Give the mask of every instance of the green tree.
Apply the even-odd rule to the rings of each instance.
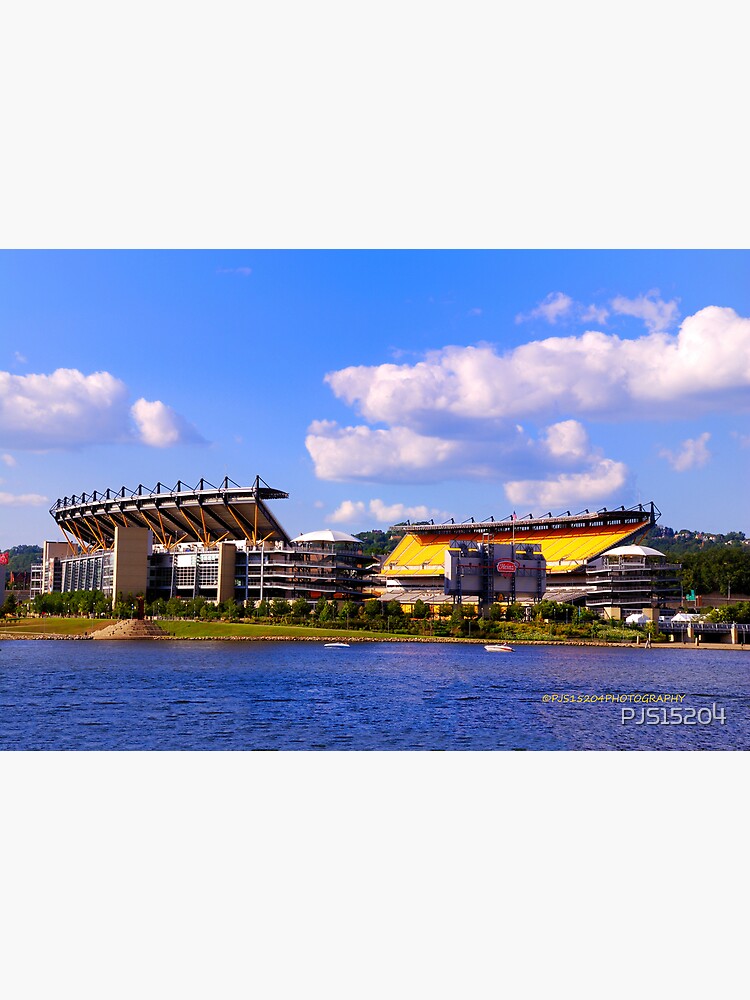
[[[395,619],[399,622],[402,620],[404,615],[402,606],[398,600],[394,599],[387,603],[385,610],[388,618]]]
[[[415,603],[413,608],[412,615],[415,618],[419,620],[423,620],[427,618],[429,614],[429,606],[420,598],[418,598]]]
[[[368,620],[372,621],[382,615],[382,606],[380,601],[373,599],[364,602],[363,607],[363,611],[365,616]]]
[[[334,621],[337,613],[335,601],[327,601],[323,596],[317,602],[314,614],[319,622],[327,622]]]
[[[166,612],[168,616],[178,618],[186,616],[186,611],[185,602],[177,596],[173,596],[167,601]]]
[[[291,609],[292,613],[295,618],[304,620],[310,616],[312,610],[306,599],[302,597],[298,597],[292,602]]]
[[[358,610],[356,603],[350,599],[346,599],[341,605],[338,612],[338,616],[341,621],[346,621],[347,623],[356,618]]]
[[[291,613],[291,605],[286,599],[276,598],[272,600],[270,607],[272,616],[279,619],[283,618]]]
[[[15,616],[18,604],[16,597],[13,593],[9,593],[0,609],[0,614],[8,616]]]
[[[233,598],[230,598],[220,604],[220,610],[222,617],[231,620],[237,620],[241,614],[241,608]]]

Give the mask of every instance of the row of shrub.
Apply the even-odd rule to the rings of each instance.
[[[518,604],[492,606],[486,618],[477,617],[471,605],[441,605],[433,612],[425,602],[417,600],[411,612],[406,612],[398,601],[383,602],[376,600],[334,602],[321,597],[313,606],[302,597],[290,602],[279,598],[241,603],[232,599],[216,604],[202,597],[186,599],[175,597],[168,599],[158,598],[144,604],[146,616],[154,618],[303,625],[356,629],[394,634],[433,637],[448,636],[496,640],[527,639],[602,639],[612,641],[635,640],[635,630],[602,624],[592,612],[567,604],[544,600],[531,608]],[[137,612],[138,598],[131,594],[118,594],[114,604],[101,592],[78,591],[73,593],[40,595],[31,602],[31,608],[36,614],[59,615],[90,615],[102,617],[131,618]]]

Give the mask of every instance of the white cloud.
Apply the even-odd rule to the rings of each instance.
[[[468,315],[471,316],[478,316],[482,315],[483,310],[478,307],[474,307],[469,310]]]
[[[230,268],[221,268],[217,269],[217,273],[222,274],[234,274],[246,277],[252,275],[252,268],[241,266],[242,267]]]
[[[196,440],[196,433],[179,414],[161,401],[148,401],[141,397],[131,408],[131,413],[137,426],[142,442],[150,446],[162,448]]]
[[[570,314],[573,306],[572,298],[561,292],[555,292],[547,295],[545,299],[527,314],[518,314],[515,321],[519,323],[534,319],[542,319],[553,325],[562,317]]]
[[[388,504],[377,498],[369,501],[369,510],[377,522],[391,524],[406,520],[415,521],[421,521],[435,519],[442,521],[447,519],[448,515],[433,508],[429,508],[425,505],[406,506],[402,503]]]
[[[612,300],[611,306],[615,313],[631,316],[642,319],[650,332],[660,332],[668,329],[676,322],[678,315],[678,302],[674,300],[668,302],[660,299],[658,289],[653,289],[647,293],[634,299],[629,299],[623,296],[619,296]]]
[[[0,456],[0,460],[7,466],[11,467],[15,467],[17,463],[15,458],[11,455],[6,453],[1,455]]]
[[[27,358],[23,354],[18,351],[14,351],[14,360],[19,364],[23,364],[27,363]]]
[[[630,340],[592,330],[579,336],[555,337],[530,342],[501,355],[487,344],[466,347],[450,346],[428,354],[423,360],[413,364],[348,367],[328,374],[326,380],[337,397],[356,407],[367,421],[403,426],[421,434],[434,433],[437,426],[442,437],[449,438],[461,424],[463,437],[470,437],[490,421],[519,420],[529,415],[544,419],[553,416],[647,419],[695,415],[700,409],[746,409],[750,375],[750,320],[737,315],[732,309],[710,306],[685,319],[677,335],[655,332]]]
[[[686,318],[675,335],[656,329],[637,338],[627,339],[599,331],[532,341],[502,354],[492,345],[448,346],[412,363],[354,366],[331,372],[325,377],[336,397],[358,410],[363,422],[350,426],[321,420],[311,424],[306,441],[318,478],[343,481],[428,482],[462,478],[505,481],[514,497],[535,497],[540,504],[573,506],[579,498],[593,501],[612,494],[626,482],[626,465],[592,446],[581,419],[630,421],[691,418],[702,412],[728,411],[747,412],[750,383],[750,321],[729,308],[709,306]],[[689,454],[670,456],[678,468],[694,467],[707,456],[706,442],[696,439]],[[655,328],[671,314],[650,296],[656,311],[650,321]]]
[[[370,518],[371,523],[389,525],[407,520],[414,521],[423,521],[434,519],[441,522],[447,520],[449,515],[444,512],[422,505],[408,506],[401,503],[387,504],[379,498],[374,498],[367,503],[360,501],[345,500],[339,506],[326,520],[332,523],[345,524],[363,523],[366,517]]]
[[[620,490],[626,481],[627,469],[624,464],[603,457],[588,471],[572,474],[562,474],[553,479],[517,481],[507,482],[504,487],[507,498],[515,506],[523,505],[535,510],[546,508],[558,510],[571,507],[583,502],[594,502],[615,494]]]
[[[363,426],[342,427],[331,421],[316,421],[310,426],[306,440],[306,446],[315,464],[316,475],[321,479],[345,481],[353,479],[373,480],[382,476],[393,479],[401,478],[404,472],[410,480],[416,477],[429,481],[435,477],[435,470],[455,456],[460,447],[457,442],[421,435],[406,428],[374,429]]]
[[[37,494],[32,493],[15,495],[7,492],[0,492],[0,506],[13,506],[18,507],[47,505],[49,501],[47,497]]]
[[[697,438],[683,441],[679,450],[675,452],[667,449],[662,449],[659,454],[667,460],[675,471],[682,472],[701,467],[707,463],[711,456],[710,452],[707,446],[711,436],[709,432],[704,432]]]
[[[585,458],[590,449],[588,435],[584,427],[578,422],[574,420],[567,420],[554,424],[547,428],[543,435],[544,442],[551,456],[573,459]]]
[[[599,325],[605,324],[609,315],[609,310],[605,307],[600,307],[592,304],[582,309],[580,320],[584,323],[595,323]]]
[[[142,441],[159,446],[199,439],[196,431],[164,403],[139,400],[131,410],[127,385],[107,371],[87,375],[76,369],[58,369],[50,374],[14,375],[8,372],[0,372],[0,444],[10,448],[35,450],[68,449],[97,444],[127,443],[134,440],[133,417],[138,425]]]
[[[402,427],[374,430],[365,426],[341,427],[333,422],[320,421],[311,426],[306,443],[314,462],[317,478],[340,481],[433,482],[449,479],[465,479],[495,481],[515,477],[531,478],[542,475],[585,471],[603,460],[600,451],[591,447],[586,431],[578,421],[570,420],[557,423],[543,429],[537,441],[520,427],[504,426],[500,439],[458,440],[451,441],[413,433]]]
[[[58,369],[50,374],[13,375],[7,372],[0,372],[0,441],[12,447],[37,449],[74,447],[106,441],[120,440],[127,436],[127,386],[106,371],[86,375],[75,369]]]
[[[364,502],[358,501],[344,500],[335,511],[326,518],[327,521],[338,524],[350,524],[358,521],[364,513],[366,508]]]

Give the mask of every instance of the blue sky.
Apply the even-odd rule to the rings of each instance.
[[[58,537],[48,509],[57,497],[98,489],[229,478],[246,485],[257,475],[291,495],[273,509],[292,534],[329,525],[352,531],[386,526],[404,518],[526,515],[655,501],[666,525],[722,531],[750,529],[747,500],[750,447],[750,254],[739,251],[215,251],[2,251],[0,257],[0,547]]]

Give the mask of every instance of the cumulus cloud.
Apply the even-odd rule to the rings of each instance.
[[[359,520],[365,512],[366,508],[364,502],[358,501],[345,500],[325,519],[329,522],[339,524],[350,524]]]
[[[551,479],[541,480],[509,481],[503,486],[508,499],[514,506],[527,505],[530,509],[570,507],[582,502],[594,502],[614,494],[624,486],[628,471],[624,464],[603,457],[595,463],[591,469],[581,473],[563,474]]]
[[[592,330],[579,336],[555,337],[530,342],[502,354],[486,343],[468,347],[448,346],[413,364],[347,367],[325,376],[335,395],[356,408],[367,421],[407,427],[424,434],[439,424],[447,438],[447,428],[465,423],[464,437],[489,421],[554,416],[647,419],[693,415],[699,409],[747,409],[747,391],[750,386],[750,321],[729,308],[709,306],[684,320],[677,335],[657,331],[632,340]]]
[[[23,494],[14,494],[0,491],[0,506],[11,506],[18,507],[47,505],[49,501],[47,497],[35,493]]]
[[[750,321],[729,308],[709,306],[683,320],[676,334],[660,328],[674,315],[675,304],[661,303],[651,292],[639,306],[619,301],[618,309],[636,308],[653,329],[639,337],[628,339],[593,329],[576,336],[556,336],[529,342],[503,353],[490,344],[445,347],[411,362],[342,368],[325,376],[335,396],[356,410],[362,421],[346,427],[330,421],[314,421],[305,441],[319,478],[343,481],[432,482],[458,478],[499,480],[507,484],[510,498],[520,504],[525,498],[543,506],[573,506],[580,498],[594,501],[615,496],[629,474],[626,465],[592,445],[582,421],[680,419],[720,411],[747,413],[750,384]],[[667,456],[677,469],[695,467],[708,456],[707,439],[698,438],[678,454]]]
[[[8,372],[0,372],[0,441],[12,447],[37,449],[74,447],[106,441],[121,440],[127,435],[127,386],[108,372],[97,372],[87,376],[75,369],[58,369],[50,374],[13,375]]]
[[[588,435],[584,427],[578,422],[574,420],[568,420],[559,422],[547,428],[542,436],[547,449],[551,456],[578,459],[584,458],[589,452],[590,448]]]
[[[609,310],[605,307],[600,307],[593,304],[582,308],[580,318],[583,323],[594,323],[598,325],[604,325],[609,315]]]
[[[321,479],[344,481],[355,479],[371,480],[384,476],[392,480],[419,481],[431,481],[435,475],[435,469],[456,458],[460,447],[459,443],[419,434],[405,427],[395,427],[387,429],[374,429],[364,426],[342,427],[331,421],[315,421],[309,428],[305,444],[315,464],[316,475]]]
[[[17,465],[16,459],[11,455],[7,453],[0,455],[0,459],[6,466],[13,467]]]
[[[160,401],[151,401],[141,398],[131,407],[131,414],[137,426],[141,441],[149,446],[163,448],[187,442],[196,442],[200,440],[195,430],[177,413],[170,407]]]
[[[410,483],[438,482],[448,479],[496,480],[511,478],[528,479],[589,470],[603,460],[600,451],[592,447],[585,429],[578,421],[568,420],[545,427],[536,439],[520,427],[505,427],[499,440],[462,440],[444,441],[435,437],[416,434],[402,427],[374,430],[365,426],[341,427],[334,422],[320,421],[311,426],[306,443],[315,464],[315,471],[318,478],[340,481],[380,481]],[[347,507],[346,515],[356,513]]]
[[[660,456],[666,459],[675,471],[682,472],[701,467],[707,463],[711,456],[708,446],[708,442],[711,436],[709,432],[705,432],[696,438],[683,441],[678,452],[665,449],[660,450]]]
[[[378,498],[374,498],[367,503],[360,501],[345,500],[339,506],[327,519],[330,523],[349,524],[361,522],[367,513],[375,523],[389,525],[407,520],[414,521],[423,521],[433,519],[441,522],[447,520],[449,515],[442,511],[422,505],[408,506],[401,503],[388,504]]]
[[[653,289],[644,295],[631,299],[619,296],[612,300],[611,306],[615,313],[632,316],[643,320],[648,330],[652,332],[660,332],[668,329],[676,322],[678,315],[678,304],[676,300],[666,301],[660,299],[658,289]]]
[[[50,374],[14,375],[8,372],[0,372],[0,444],[13,448],[35,450],[68,449],[103,443],[124,443],[136,439],[132,418],[143,442],[160,447],[198,438],[197,432],[167,405],[159,401],[149,403],[141,399],[131,408],[129,404],[129,390],[123,382],[108,372],[98,372],[87,375],[76,369],[58,369]]]
[[[561,292],[554,292],[547,295],[545,299],[527,314],[520,313],[516,317],[516,322],[519,323],[535,319],[541,319],[553,325],[562,317],[570,314],[574,303],[571,297]]]

